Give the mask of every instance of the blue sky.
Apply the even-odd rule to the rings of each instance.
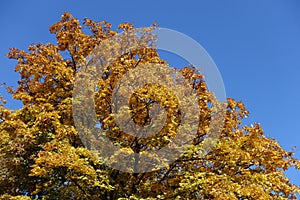
[[[226,0],[162,1],[155,0],[147,1],[92,1],[88,0],[82,1],[42,1],[38,0],[24,1],[0,1],[0,21],[1,25],[0,38],[0,82],[5,82],[9,85],[16,85],[19,76],[13,72],[15,62],[7,59],[4,55],[10,47],[25,49],[33,42],[39,42],[46,43],[55,41],[54,36],[49,34],[48,27],[58,21],[62,13],[68,11],[81,20],[85,17],[100,21],[107,20],[116,28],[118,24],[125,22],[133,22],[137,27],[148,26],[155,21],[163,27],[173,29],[192,37],[206,49],[217,65],[221,73],[226,89],[227,96],[243,101],[250,112],[250,118],[244,123],[260,122],[265,132],[268,136],[276,139],[285,149],[289,150],[294,146],[299,146],[295,151],[296,157],[300,159],[300,132],[298,127],[300,123],[300,77],[300,1],[296,0]],[[294,183],[300,185],[300,173],[291,170],[287,173]],[[9,101],[7,105],[12,108],[20,106],[16,101]],[[9,100],[8,95],[4,95]]]

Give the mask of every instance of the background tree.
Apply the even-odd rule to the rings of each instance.
[[[23,108],[16,110],[11,110],[2,103],[0,109],[0,163],[1,167],[0,192],[2,199],[194,199],[295,199],[300,188],[290,182],[284,173],[290,166],[300,169],[300,162],[293,157],[293,153],[285,151],[274,139],[266,138],[259,123],[249,127],[242,124],[242,119],[249,115],[242,102],[229,98],[224,126],[220,137],[213,150],[204,156],[200,156],[199,150],[210,128],[209,124],[213,110],[210,104],[216,101],[212,93],[207,90],[204,78],[191,66],[183,68],[179,72],[196,92],[199,97],[199,112],[200,120],[197,135],[188,151],[170,165],[157,171],[142,173],[131,173],[119,171],[109,167],[84,146],[75,127],[72,112],[72,98],[75,78],[89,55],[98,44],[117,34],[136,33],[134,27],[127,23],[120,25],[117,31],[113,31],[109,22],[98,22],[85,18],[82,26],[70,13],[64,13],[60,21],[50,27],[50,32],[56,35],[57,44],[33,44],[25,51],[13,48],[6,56],[18,61],[15,71],[21,75],[16,89],[7,88],[13,97],[23,102]],[[181,117],[176,98],[166,90],[158,85],[152,84],[139,88],[130,98],[130,107],[133,120],[140,125],[149,125],[149,108],[155,101],[166,109],[168,117],[162,130],[156,135],[150,138],[136,138],[121,131],[113,120],[110,102],[113,90],[119,80],[125,73],[141,64],[167,64],[159,56],[155,48],[144,48],[129,52],[115,59],[109,66],[107,70],[96,86],[102,90],[95,90],[95,108],[101,127],[114,144],[128,151],[139,152],[164,146],[176,133]],[[151,33],[155,28],[155,24],[150,27],[143,29],[142,33]],[[155,38],[148,38],[150,42]]]

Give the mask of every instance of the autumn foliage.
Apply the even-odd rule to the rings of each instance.
[[[72,107],[74,83],[77,75],[89,55],[98,44],[118,34],[135,33],[136,28],[128,23],[119,25],[118,30],[112,30],[111,24],[105,21],[101,22],[85,19],[82,24],[69,13],[64,13],[58,22],[50,27],[50,32],[56,36],[57,44],[32,44],[27,51],[12,48],[6,57],[17,60],[15,71],[21,75],[16,89],[8,89],[15,99],[20,100],[23,104],[22,108],[15,110],[7,108],[3,99],[0,108],[0,199],[101,199],[105,200],[124,199],[272,199],[296,199],[296,195],[300,188],[292,183],[283,172],[292,166],[300,170],[300,161],[293,157],[293,152],[287,152],[273,139],[266,137],[259,123],[248,126],[242,124],[242,120],[249,114],[242,103],[228,97],[225,122],[219,139],[212,150],[204,156],[200,156],[201,146],[210,129],[209,124],[213,110],[211,103],[216,101],[214,94],[207,89],[204,76],[198,73],[193,66],[183,67],[180,72],[187,82],[196,92],[199,98],[199,113],[200,118],[198,130],[190,148],[174,162],[168,166],[152,172],[138,173],[123,172],[110,167],[102,160],[97,158],[82,142],[74,123]],[[165,145],[175,136],[181,117],[177,99],[168,90],[158,85],[147,85],[138,89],[130,98],[130,105],[133,121],[142,126],[150,123],[148,109],[154,101],[167,109],[167,119],[161,131],[156,135],[149,138],[138,138],[122,132],[114,121],[110,104],[113,90],[119,80],[125,73],[141,64],[164,64],[168,62],[161,59],[155,48],[143,48],[131,51],[116,58],[109,66],[97,84],[94,93],[96,114],[105,133],[116,145],[129,152],[141,152],[150,149],[158,149]],[[157,26],[153,25],[148,28],[144,28],[140,34],[150,34]]]

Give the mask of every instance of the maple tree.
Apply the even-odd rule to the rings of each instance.
[[[242,102],[227,98],[226,117],[219,138],[215,143],[213,149],[202,156],[201,149],[207,135],[212,127],[209,126],[215,108],[210,104],[219,105],[212,92],[207,89],[204,76],[190,66],[182,68],[180,73],[186,82],[196,93],[199,98],[197,103],[199,107],[197,111],[200,120],[197,125],[197,132],[188,150],[172,163],[154,171],[137,173],[120,171],[111,167],[114,163],[107,163],[97,157],[84,143],[78,132],[80,126],[75,126],[73,108],[75,99],[73,97],[74,85],[77,75],[88,58],[97,45],[117,35],[129,35],[147,44],[155,39],[152,31],[156,28],[155,24],[147,28],[139,29],[128,23],[121,24],[115,32],[107,21],[99,22],[85,18],[82,25],[70,13],[64,13],[58,22],[50,27],[50,32],[56,36],[57,44],[33,44],[25,51],[14,48],[7,54],[8,58],[17,60],[15,71],[21,74],[17,89],[7,88],[13,97],[23,103],[22,109],[12,110],[5,106],[5,100],[1,97],[0,116],[0,174],[0,199],[167,199],[296,199],[296,195],[300,188],[289,180],[283,172],[292,166],[300,170],[300,162],[293,156],[293,152],[286,151],[275,140],[265,136],[261,126],[257,124],[250,126],[243,125],[242,120],[249,115]],[[158,149],[171,142],[175,136],[183,115],[180,111],[178,99],[168,89],[157,84],[147,84],[137,89],[129,98],[131,118],[140,126],[150,125],[149,109],[155,102],[165,108],[165,122],[158,134],[150,137],[136,137],[125,133],[116,124],[111,106],[111,99],[118,80],[129,71],[142,64],[167,65],[166,61],[160,59],[157,49],[145,47],[133,49],[117,57],[111,62],[95,86],[99,90],[93,90],[96,114],[99,120],[100,127],[108,138],[125,152],[142,152],[151,149]],[[80,113],[91,108],[82,106],[76,109]],[[84,85],[88,79],[87,75],[78,82]],[[129,94],[124,91],[120,93],[120,98]],[[120,156],[117,151],[113,158]],[[118,165],[127,166],[125,162]],[[119,159],[110,159],[113,162]]]

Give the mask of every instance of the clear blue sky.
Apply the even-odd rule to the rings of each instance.
[[[106,20],[113,24],[114,28],[119,24],[125,22],[133,22],[137,27],[148,26],[156,20],[161,26],[179,31],[188,35],[200,43],[208,52],[214,60],[220,70],[226,88],[227,96],[243,101],[250,112],[250,119],[245,123],[260,122],[266,134],[277,140],[285,149],[289,150],[294,146],[298,146],[295,152],[296,157],[300,159],[300,133],[299,129],[300,121],[300,37],[300,0],[225,0],[166,1],[162,0],[137,1],[133,0],[121,1],[92,1],[88,0],[82,1],[42,1],[38,0],[26,1],[0,1],[0,21],[1,25],[0,38],[0,82],[6,82],[10,85],[15,85],[18,77],[13,71],[15,62],[8,60],[4,55],[10,46],[25,49],[33,42],[55,42],[54,36],[49,34],[48,27],[59,20],[62,13],[68,11],[81,20],[86,17],[96,20]],[[300,173],[291,170],[287,173],[294,183],[300,185]],[[9,100],[8,107],[18,107],[18,103]]]

